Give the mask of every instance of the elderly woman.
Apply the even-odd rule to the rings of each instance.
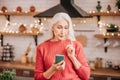
[[[35,80],[88,80],[90,76],[90,69],[87,63],[83,49],[82,45],[78,42],[75,39],[74,33],[72,25],[72,22],[70,16],[68,14],[64,13],[60,12],[62,13],[58,13],[52,18],[51,23],[51,28],[50,26],[51,34],[51,38],[47,40],[39,45],[37,47],[36,63],[35,72],[34,76]],[[58,54],[64,55],[64,60],[61,61],[57,63],[55,63],[55,55]]]

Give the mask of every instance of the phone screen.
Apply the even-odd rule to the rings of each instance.
[[[56,54],[55,61],[55,63],[57,63],[63,60],[64,60],[64,55],[58,54]]]

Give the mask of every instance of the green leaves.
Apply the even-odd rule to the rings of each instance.
[[[120,6],[120,0],[116,0],[116,5],[117,7]]]
[[[0,80],[16,80],[15,77],[15,73],[7,70],[4,70],[0,75]]]

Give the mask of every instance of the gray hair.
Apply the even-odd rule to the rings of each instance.
[[[50,28],[50,34],[52,34],[50,37],[52,38],[53,37],[52,28],[55,23],[60,20],[64,20],[63,19],[67,21],[68,21],[69,27],[69,33],[68,38],[73,41],[75,41],[76,40],[74,34],[73,26],[72,25],[72,21],[70,17],[67,13],[60,12],[60,13],[55,14],[52,19],[51,21]]]

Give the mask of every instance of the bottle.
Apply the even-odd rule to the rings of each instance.
[[[107,7],[107,11],[111,12],[109,11],[111,11],[111,6],[109,4]]]
[[[97,58],[96,64],[96,68],[102,68],[103,67],[102,63],[103,65],[102,61],[102,58]]]
[[[100,4],[100,1],[98,1],[98,5],[96,7],[97,11],[100,12],[102,7]]]

